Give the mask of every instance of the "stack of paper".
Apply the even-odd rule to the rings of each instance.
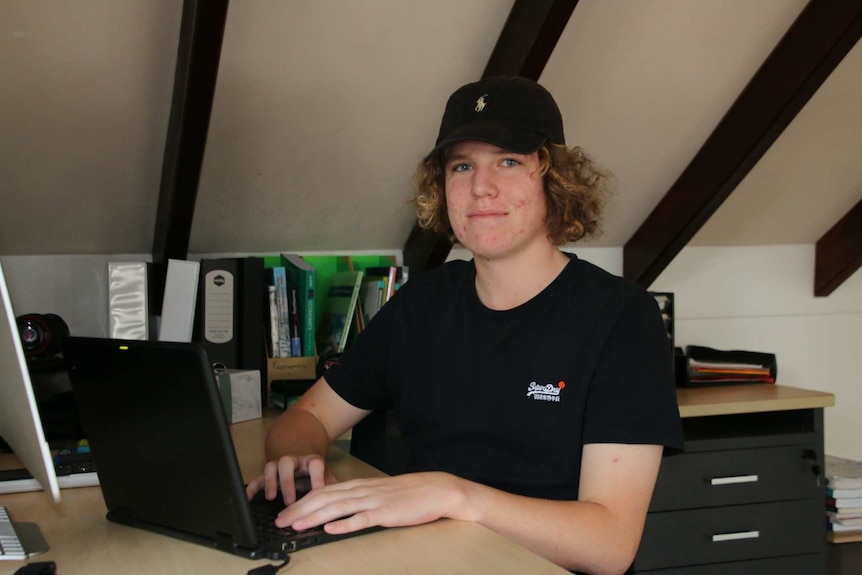
[[[768,353],[734,350],[730,351],[719,350],[703,346],[688,345],[685,349],[685,353],[687,360],[687,381],[689,385],[717,385],[751,383],[775,383],[777,369],[776,358],[774,354]]]
[[[825,455],[826,497],[826,512],[829,528],[833,532],[862,531],[862,462],[830,455]]]

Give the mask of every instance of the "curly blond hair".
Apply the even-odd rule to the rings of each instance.
[[[612,174],[596,166],[590,157],[579,147],[569,148],[564,145],[545,143],[538,151],[547,204],[546,220],[549,238],[556,246],[580,240],[586,236],[596,236],[600,234],[600,219],[608,197],[612,191]],[[453,242],[457,241],[448,218],[445,194],[445,150],[424,158],[414,173],[416,214],[419,226],[448,236]]]

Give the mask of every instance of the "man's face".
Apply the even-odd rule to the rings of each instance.
[[[527,155],[513,153],[483,142],[467,141],[454,144],[446,151],[445,174],[445,186],[448,216],[454,232],[459,241],[479,259],[498,259],[528,250],[539,242],[546,246],[549,242],[545,220],[547,205],[537,152]]]

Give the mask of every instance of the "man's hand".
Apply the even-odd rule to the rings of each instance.
[[[458,509],[463,493],[458,487],[460,480],[450,474],[439,472],[407,474],[391,477],[352,480],[313,490],[304,497],[281,512],[275,522],[277,526],[302,530],[323,524],[329,534],[342,534],[376,526],[392,527],[415,525],[430,522],[442,517],[451,516],[451,509]]]
[[[262,475],[249,482],[245,493],[250,501],[256,493],[263,489],[266,500],[272,500],[281,492],[285,505],[289,505],[295,502],[297,498],[297,478],[307,477],[312,490],[339,482],[337,478],[327,466],[324,458],[318,455],[293,456],[287,455],[282,457],[277,461],[271,461],[266,464]]]

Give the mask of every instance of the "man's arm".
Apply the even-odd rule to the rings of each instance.
[[[274,498],[279,488],[287,504],[296,500],[295,476],[308,476],[314,489],[335,481],[335,477],[327,470],[325,459],[330,444],[367,415],[369,411],[359,409],[346,402],[332,390],[324,378],[320,378],[300,399],[274,421],[267,433],[265,444],[266,464],[263,475],[249,483],[247,490],[249,498],[263,488],[268,499]]]
[[[516,497],[475,485],[468,487],[467,496],[468,504],[478,521],[524,546],[569,569],[593,573],[622,573],[629,567],[637,551],[660,463],[663,447],[652,445],[588,444],[584,448],[578,501],[563,502]]]
[[[402,526],[424,523],[443,517],[479,522],[527,548],[568,569],[599,574],[624,572],[631,563],[637,550],[661,459],[662,446],[652,445],[591,444],[584,446],[580,487],[580,501],[554,501],[515,495],[462,479],[447,473],[436,472],[408,474],[386,478],[348,481],[312,493],[281,513],[276,525],[305,529],[322,523],[329,533],[344,533],[377,525]]]

